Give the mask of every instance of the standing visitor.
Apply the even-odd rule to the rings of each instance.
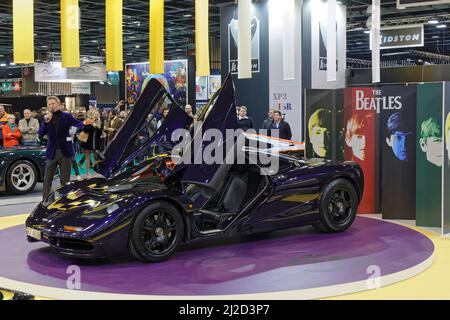
[[[16,117],[14,115],[10,114],[7,118],[7,124],[6,124],[2,127],[3,143],[4,147],[6,148],[19,146],[20,140],[22,136],[15,122],[16,121]]]
[[[279,135],[277,136],[281,139],[291,140],[292,136],[292,134],[290,126],[287,122],[283,120],[282,115],[280,111],[277,110],[273,112],[273,119],[272,123],[271,130],[279,130]]]
[[[270,130],[272,125],[273,117],[274,110],[270,109],[269,108],[268,114],[268,118],[264,120],[262,127],[262,129],[266,130]]]
[[[8,115],[5,110],[5,107],[2,105],[0,105],[0,149],[3,145],[3,139],[2,130],[3,126],[7,124],[8,120]]]
[[[187,104],[185,107],[185,112],[192,118],[194,118],[194,115],[193,110],[191,105]]]
[[[247,108],[244,106],[242,106],[239,111],[238,122],[238,126],[245,131],[254,128],[253,121],[252,119],[247,116]]]
[[[162,125],[166,118],[168,117],[169,113],[169,108],[165,107],[164,107],[162,113],[163,115],[162,119],[159,120],[157,124],[157,128],[159,129]]]
[[[78,138],[85,157],[86,177],[88,179],[90,178],[91,158],[91,153],[94,157],[95,162],[95,151],[98,150],[99,144],[98,146],[101,133],[101,122],[99,113],[94,109],[92,109],[87,112],[87,118],[84,122],[84,126],[83,131]]]
[[[29,109],[25,109],[23,113],[25,118],[19,121],[19,129],[22,134],[22,145],[29,147],[37,147],[38,143],[39,123],[37,119],[32,118],[32,113]]]
[[[43,198],[46,199],[51,190],[53,179],[56,171],[59,166],[60,172],[60,181],[61,185],[65,185],[70,181],[71,165],[74,154],[73,143],[69,131],[72,126],[79,128],[83,127],[82,123],[74,118],[71,114],[60,110],[60,101],[58,97],[50,95],[47,99],[47,105],[49,113],[45,115],[43,124],[40,129],[38,138],[42,139],[46,134],[48,137],[46,156],[47,160],[46,163],[43,190]]]

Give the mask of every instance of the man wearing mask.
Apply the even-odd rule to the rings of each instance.
[[[48,140],[46,152],[46,164],[43,191],[43,199],[46,199],[51,190],[53,179],[58,166],[60,170],[60,179],[61,185],[67,184],[70,180],[71,167],[74,154],[73,144],[71,136],[69,131],[71,127],[83,128],[83,124],[74,118],[70,113],[60,111],[61,104],[59,98],[55,96],[49,96],[47,99],[47,105],[49,113],[44,117],[44,122],[39,131],[39,136],[41,139],[47,134]]]
[[[19,121],[19,129],[22,134],[22,146],[34,147],[38,146],[37,138],[38,138],[39,127],[39,123],[37,119],[32,118],[32,114],[29,109],[25,109],[23,113],[25,118]]]
[[[5,107],[2,105],[0,105],[0,148],[4,147],[3,146],[3,138],[2,129],[4,125],[8,123],[8,115],[5,110]]]

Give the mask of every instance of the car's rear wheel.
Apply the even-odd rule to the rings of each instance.
[[[133,257],[145,262],[159,262],[165,260],[174,254],[178,246],[182,239],[184,232],[184,227],[181,215],[175,207],[166,202],[160,201],[151,204],[140,212],[136,218],[131,230],[129,245],[130,252]]]
[[[320,201],[320,222],[314,225],[314,226],[318,231],[332,233],[345,231],[347,229],[352,225],[356,216],[358,204],[358,195],[352,183],[344,179],[338,179],[333,181],[325,188]]]
[[[34,165],[30,162],[26,160],[21,160],[13,163],[8,169],[6,175],[6,182],[7,192],[13,194],[25,194],[29,193],[33,191],[36,185],[37,181],[37,171]]]

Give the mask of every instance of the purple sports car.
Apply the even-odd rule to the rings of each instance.
[[[200,150],[206,150],[214,142],[205,138],[209,128],[226,136],[226,131],[237,129],[234,88],[230,75],[222,87],[202,110],[195,122],[173,100],[161,84],[155,79],[151,80],[115,138],[104,152],[96,169],[102,178],[72,182],[56,190],[37,206],[26,221],[27,240],[31,242],[41,241],[47,243],[62,255],[80,258],[98,258],[114,256],[128,252],[134,257],[145,262],[159,262],[175,253],[180,244],[310,225],[323,232],[341,232],[352,226],[363,191],[363,172],[357,164],[348,162],[342,163],[316,159],[309,160],[277,151],[266,141],[257,141],[257,148],[245,137],[243,146],[224,152],[225,141],[216,142],[214,156],[228,160],[241,158],[241,162],[208,163],[196,160]],[[179,152],[177,159],[172,151],[176,148],[172,135],[179,128],[193,136],[187,143],[188,148]],[[260,159],[269,158],[277,162],[277,171]],[[200,134],[200,148],[194,146]],[[182,158],[186,161],[175,161]]]

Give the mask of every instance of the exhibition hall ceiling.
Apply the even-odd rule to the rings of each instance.
[[[422,51],[439,54],[450,55],[450,4],[428,6],[412,7],[399,10],[396,6],[396,0],[381,0],[381,23],[382,27],[402,25],[421,24],[425,24],[424,31],[425,46],[416,49]],[[369,42],[369,35],[366,31],[367,29],[367,21],[370,15],[367,11],[368,6],[373,2],[370,0],[341,0],[341,2],[347,6],[347,56],[355,58],[370,59]],[[406,56],[412,54],[406,50],[382,50],[382,59],[391,59],[397,55],[401,58],[404,51]],[[447,28],[437,28],[441,24],[446,24]],[[429,20],[434,20],[438,23],[429,24]]]
[[[425,46],[417,49],[421,51],[450,55],[450,5],[441,5],[410,8],[401,10],[396,9],[396,0],[381,0],[382,8],[382,25],[391,25],[425,23]],[[194,48],[195,31],[195,15],[194,8],[195,0],[165,0],[165,41],[166,58],[171,59],[186,56],[187,51]],[[123,13],[124,41],[124,59],[128,62],[148,61],[148,0],[123,0],[124,9]],[[40,60],[57,59],[60,51],[60,21],[59,8],[60,0],[35,0],[35,38],[36,58]],[[80,44],[81,55],[87,57],[104,57],[105,41],[105,9],[103,0],[79,0],[81,15]],[[372,0],[340,0],[347,8],[347,57],[370,60],[369,41],[369,35],[364,32],[367,28],[367,20],[369,16],[367,9]],[[19,72],[9,65],[12,59],[12,0],[1,0],[0,5],[0,66],[4,69],[5,64],[10,68],[5,75],[4,70],[0,70],[0,77],[12,76]],[[210,36],[216,38],[220,37],[220,5],[227,3],[234,3],[234,0],[210,0]],[[441,23],[447,23],[448,27],[440,29],[426,22],[435,17]],[[382,59],[388,59],[387,55],[392,54],[392,50],[382,50]],[[399,58],[405,50],[396,49],[394,56],[399,52]]]

